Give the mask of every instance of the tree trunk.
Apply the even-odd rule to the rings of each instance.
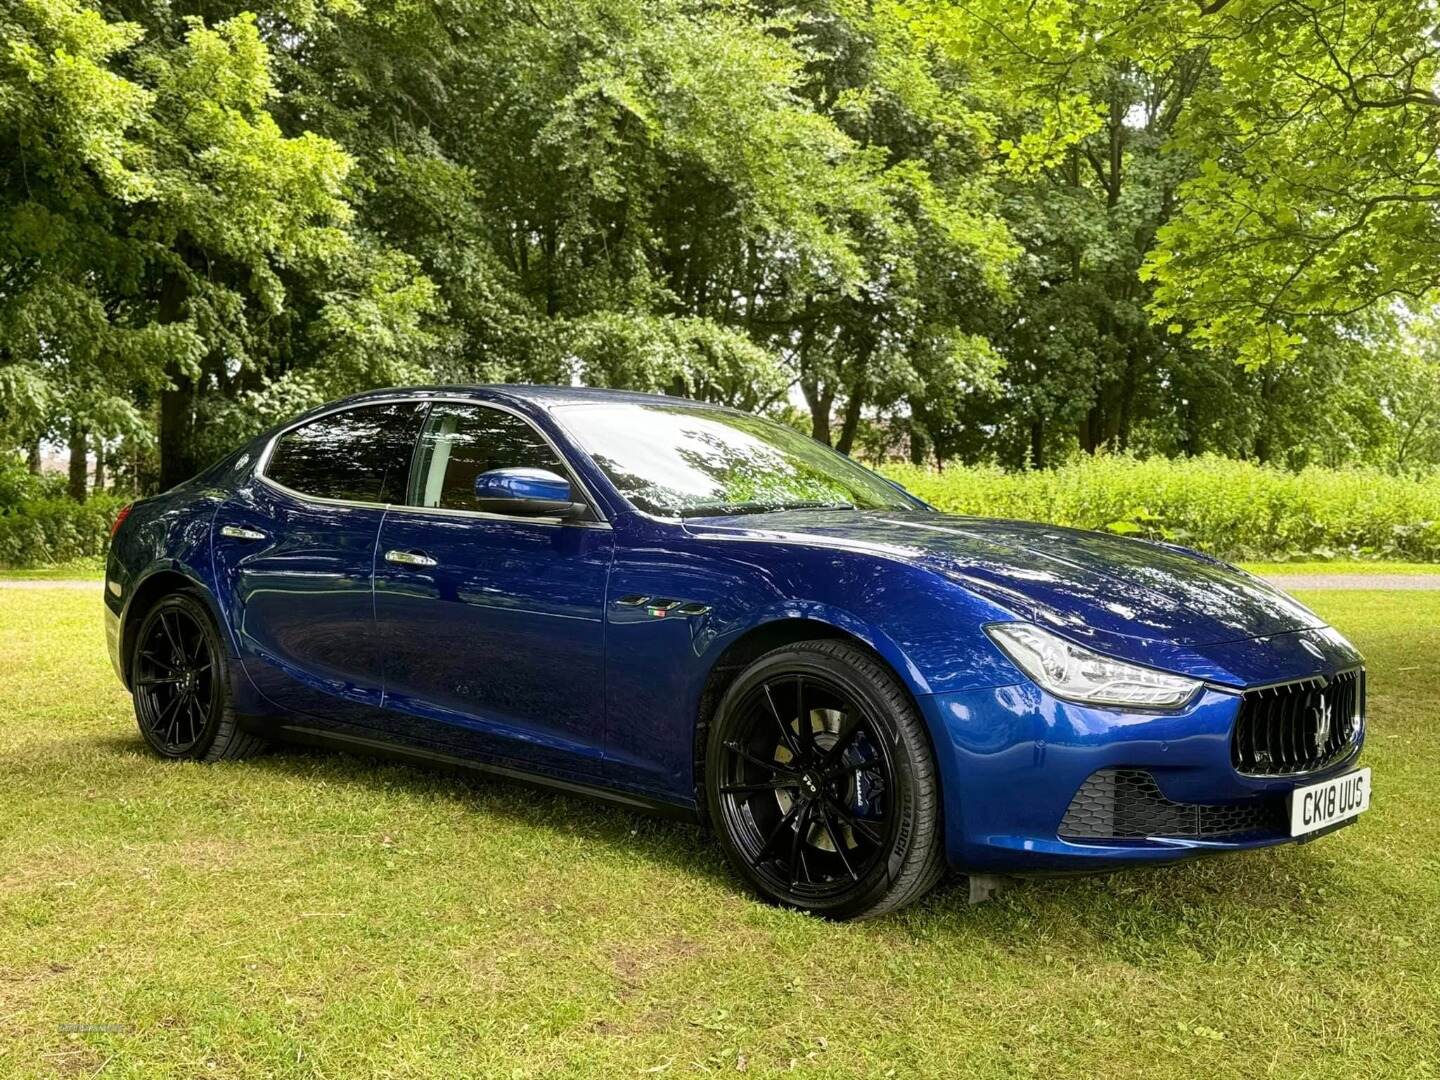
[[[1117,447],[1122,453],[1128,451],[1134,411],[1134,401],[1138,390],[1136,365],[1141,362],[1136,356],[1134,347],[1127,349],[1127,357],[1117,417],[1117,427],[1116,431]]]
[[[97,437],[94,441],[95,464],[94,471],[94,489],[97,493],[105,491],[107,485],[106,464],[105,456],[106,448],[103,438]]]
[[[925,464],[928,439],[928,434],[923,423],[918,417],[912,405],[912,411],[908,423],[908,456],[912,465],[921,466]]]
[[[1260,389],[1261,421],[1252,448],[1255,459],[1263,465],[1271,462],[1274,449],[1270,433],[1273,429],[1271,422],[1271,402],[1273,395],[1274,381],[1267,373],[1262,379]]]
[[[37,438],[29,444],[27,451],[27,467],[30,474],[36,476],[40,475],[42,468],[41,438]]]
[[[165,371],[171,386],[160,394],[158,445],[161,490],[166,490],[187,479],[195,473],[193,441],[196,387],[193,378],[172,361]],[[185,280],[177,274],[171,274],[162,289],[157,312],[158,320],[162,325],[179,321],[186,293]]]
[[[69,442],[68,494],[78,502],[84,502],[87,497],[88,463],[87,459],[88,433],[84,427],[76,421],[71,421]]]
[[[1044,467],[1044,427],[1042,419],[1036,418],[1030,422],[1030,464],[1032,469],[1040,469]]]
[[[827,446],[831,444],[830,425],[830,412],[833,401],[833,393],[821,390],[812,384],[808,386],[802,385],[802,390],[809,406],[812,418],[812,437]]]
[[[862,382],[851,388],[846,404],[840,434],[835,446],[839,452],[848,456],[851,452],[861,416],[865,396]]]
[[[827,388],[809,365],[810,351],[814,335],[812,318],[813,298],[807,295],[803,308],[798,357],[799,384],[812,417],[812,437],[828,446],[831,442],[830,433],[830,411],[833,404],[834,392],[832,388]]]
[[[160,488],[165,491],[191,477],[195,473],[193,448],[195,391],[195,381],[172,365],[168,373],[173,387],[162,392],[160,400],[160,419],[158,445],[160,461]]]
[[[1101,406],[1097,401],[1087,412],[1079,427],[1078,434],[1081,449],[1087,454],[1094,455],[1097,451],[1103,439],[1101,432],[1104,418]]]

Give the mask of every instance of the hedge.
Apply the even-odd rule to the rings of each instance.
[[[105,554],[111,525],[119,509],[129,500],[120,496],[95,495],[82,505],[64,497],[26,501],[0,511],[0,568],[32,568],[99,559]]]
[[[1011,473],[992,467],[952,467],[939,471],[906,466],[885,466],[882,471],[918,496],[949,512],[1045,522],[1173,541],[1229,559],[1362,558],[1440,561],[1440,477],[1412,479],[1369,468],[1309,468],[1297,473],[1219,457],[1138,460],[1120,455],[1081,459],[1051,470]]]
[[[950,467],[941,472],[900,465],[883,467],[885,473],[937,507],[957,513],[1039,521],[1175,541],[1230,559],[1261,559],[1357,557],[1440,561],[1440,477],[1410,479],[1371,469],[1308,469],[1297,473],[1216,457],[1173,460],[1105,456],[1081,459],[1051,470],[1012,474],[993,467]],[[26,568],[97,559],[104,555],[110,524],[125,498],[95,495],[83,505],[58,497],[26,501],[0,513],[0,567]]]

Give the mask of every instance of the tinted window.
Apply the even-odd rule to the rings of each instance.
[[[507,412],[479,405],[451,405],[439,403],[433,406],[420,439],[416,470],[408,500],[411,505],[449,509],[476,510],[474,483],[477,475],[496,468],[527,467],[547,469],[561,476],[568,475],[563,464],[538,432],[522,419]]]
[[[282,435],[264,471],[268,478],[305,495],[358,502],[383,503],[398,500],[403,492],[415,439],[424,407],[421,403],[395,403],[358,407],[327,415]]]

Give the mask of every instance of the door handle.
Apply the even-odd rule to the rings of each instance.
[[[437,565],[437,561],[422,552],[393,549],[386,552],[385,557],[386,562],[404,565],[428,567]]]
[[[239,526],[226,524],[220,528],[221,535],[230,538],[253,541],[266,539],[266,534],[260,531]]]

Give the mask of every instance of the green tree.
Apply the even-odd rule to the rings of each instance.
[[[1326,4],[1296,0],[1212,0],[1188,9],[1187,33],[1206,53],[1215,76],[1175,140],[1201,164],[1180,191],[1181,209],[1163,231],[1146,271],[1159,282],[1156,312],[1185,326],[1201,342],[1234,348],[1245,363],[1257,364],[1295,354],[1310,323],[1345,318],[1400,298],[1423,301],[1440,283],[1432,255],[1440,233],[1440,95],[1440,37],[1432,4],[1411,0]]]
[[[287,137],[267,110],[275,91],[257,19],[243,14],[208,27],[198,19],[176,20],[169,34],[146,33],[139,24],[107,21],[95,10],[72,0],[24,0],[5,16],[6,53],[0,60],[0,187],[5,225],[0,240],[0,388],[12,427],[54,426],[63,413],[83,448],[85,434],[134,436],[149,429],[145,409],[157,401],[161,485],[181,480],[197,468],[197,393],[301,355],[308,366],[344,371],[347,364],[364,367],[359,383],[412,359],[433,299],[409,260],[355,231],[346,182],[352,162],[339,145],[308,132]]]

